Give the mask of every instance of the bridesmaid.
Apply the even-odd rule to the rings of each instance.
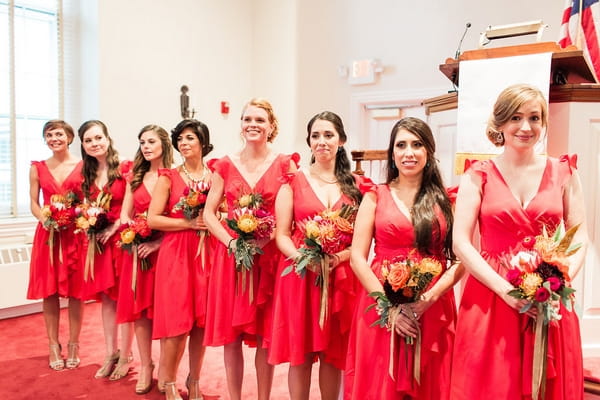
[[[304,236],[299,223],[326,210],[339,210],[344,204],[357,206],[362,198],[357,177],[351,174],[350,165],[344,146],[347,138],[341,118],[335,113],[325,111],[316,115],[308,122],[306,140],[312,154],[311,164],[308,168],[287,176],[276,200],[277,231],[276,235],[277,245],[283,254],[277,270],[273,328],[269,357],[269,363],[276,364],[289,362],[288,382],[291,399],[309,399],[312,364],[318,357],[320,361],[319,382],[322,399],[338,399],[341,385],[341,372],[344,368],[351,321],[358,287],[349,265],[350,250],[346,248],[329,257],[329,277],[327,304],[328,313],[321,328],[321,288],[315,284],[317,274],[308,270],[303,278],[293,272],[284,276],[280,275],[301,256],[299,250],[304,246]]]
[[[199,381],[205,350],[203,343],[206,309],[207,283],[210,267],[200,256],[201,236],[207,231],[201,214],[191,219],[186,218],[183,212],[175,205],[192,190],[197,190],[209,183],[211,174],[204,162],[204,157],[214,148],[210,143],[209,128],[203,123],[193,119],[187,119],[180,122],[172,131],[171,138],[173,146],[183,156],[183,163],[175,169],[162,169],[158,171],[159,177],[153,192],[148,214],[148,222],[150,227],[164,232],[155,268],[155,292],[153,330],[153,338],[161,340],[162,355],[159,367],[159,390],[165,392],[166,400],[181,399],[176,384],[177,371],[185,349],[186,339],[189,334],[189,373],[186,383],[188,390],[188,399],[202,399]]]
[[[76,238],[72,221],[65,229],[51,232],[52,228],[47,228],[48,216],[43,211],[39,199],[41,190],[45,206],[50,204],[52,196],[57,195],[64,197],[73,194],[80,199],[83,197],[81,190],[81,172],[82,162],[68,151],[74,137],[73,127],[61,120],[50,120],[43,127],[43,137],[53,156],[44,161],[33,161],[30,173],[30,197],[31,213],[39,220],[33,242],[30,267],[30,276],[27,299],[43,299],[43,312],[49,344],[49,367],[58,371],[66,368],[77,368],[80,362],[78,353],[83,311],[82,304],[82,270],[76,261],[76,256],[79,252],[79,242]],[[59,297],[69,297],[69,336],[67,361],[63,361],[59,339],[59,324],[60,310]],[[48,246],[51,233],[53,237],[53,245]]]
[[[81,152],[83,156],[83,192],[86,202],[91,203],[95,202],[101,193],[110,195],[110,204],[107,214],[109,225],[96,235],[96,238],[86,243],[82,252],[84,258],[84,284],[87,297],[102,300],[102,316],[106,353],[104,362],[94,375],[96,379],[108,377],[112,380],[118,380],[127,375],[132,361],[131,349],[133,336],[132,323],[121,324],[121,350],[118,345],[119,327],[116,320],[116,302],[118,295],[121,251],[117,245],[118,236],[116,232],[119,226],[119,220],[126,184],[124,177],[131,169],[131,162],[120,162],[107,128],[103,121],[91,120],[82,124],[78,132],[81,143]],[[94,240],[101,244],[103,248],[102,254],[90,250],[88,246],[95,246]],[[93,263],[88,267],[91,258],[93,256]]]
[[[210,346],[224,346],[224,358],[230,399],[237,400],[241,398],[244,363],[242,349],[242,340],[257,345],[255,361],[258,389],[257,399],[269,399],[273,376],[273,367],[267,363],[267,335],[271,330],[272,299],[275,277],[275,270],[279,253],[272,239],[262,239],[260,244],[263,254],[255,256],[252,268],[246,281],[250,287],[242,288],[241,279],[237,279],[234,257],[229,254],[235,250],[236,234],[222,224],[216,216],[224,195],[228,206],[228,218],[233,218],[235,203],[241,196],[253,193],[262,195],[264,208],[274,215],[274,199],[280,186],[279,177],[289,172],[295,171],[299,156],[278,154],[273,151],[270,145],[278,133],[278,123],[270,103],[263,99],[252,99],[244,106],[241,119],[241,134],[245,145],[240,151],[222,158],[211,165],[214,172],[204,214],[209,231],[220,242],[215,245],[209,292],[205,343]]]
[[[435,157],[435,144],[433,135],[427,124],[420,119],[408,117],[397,122],[392,130],[387,151],[387,181],[365,195],[356,219],[355,232],[361,232],[353,236],[351,260],[352,268],[365,290],[359,300],[355,312],[348,354],[348,362],[344,384],[345,399],[375,399],[388,400],[399,399],[448,400],[456,312],[453,286],[463,274],[462,266],[448,263],[453,260],[451,230],[453,222],[451,203],[444,187]],[[375,308],[365,311],[375,300],[367,294],[374,292],[383,292],[382,277],[383,266],[398,256],[435,259],[441,263],[441,274],[417,301],[401,304],[395,321],[388,321],[390,330],[373,324],[380,316]],[[420,335],[419,383],[415,378],[417,335]],[[369,263],[369,255],[373,238],[375,242],[373,262]],[[413,338],[414,345],[407,344],[405,337]]]
[[[159,248],[162,240],[162,236],[153,235],[150,241],[141,243],[137,247],[137,263],[134,263],[133,255],[123,251],[119,295],[117,306],[117,323],[133,322],[141,361],[141,369],[135,389],[136,394],[145,394],[152,388],[152,378],[154,367],[151,355],[152,341],[152,319],[153,315],[155,267]],[[120,218],[122,224],[127,224],[140,214],[147,214],[152,192],[158,180],[158,171],[171,166],[173,162],[173,154],[169,135],[162,127],[155,125],[147,125],[138,133],[139,147],[134,159],[132,173],[128,176],[128,180]],[[143,258],[149,262],[149,269],[145,270],[141,268]],[[136,268],[135,273],[131,268]]]

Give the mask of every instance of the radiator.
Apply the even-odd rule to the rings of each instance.
[[[17,316],[41,311],[41,301],[37,300],[27,300],[26,296],[29,277],[29,263],[31,252],[31,244],[20,244],[12,246],[0,248],[0,319],[13,317]]]

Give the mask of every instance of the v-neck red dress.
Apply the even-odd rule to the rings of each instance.
[[[374,300],[363,288],[355,310],[348,354],[347,366],[344,378],[344,400],[383,400],[404,399],[443,400],[448,399],[449,394],[451,367],[456,318],[456,305],[453,291],[449,290],[436,301],[420,318],[421,337],[420,386],[413,378],[413,365],[415,345],[406,344],[404,339],[396,334],[393,353],[390,352],[391,333],[385,328],[371,325],[380,318],[375,309],[366,310],[369,306],[374,304]],[[374,257],[370,267],[378,278],[382,279],[382,267],[385,260],[390,261],[397,256],[405,256],[414,250],[414,228],[410,219],[401,212],[393,198],[388,185],[378,185],[376,191],[377,198],[376,203],[374,239]],[[445,272],[446,266],[443,250],[443,239],[447,233],[447,226],[441,210],[436,210],[441,232],[431,246],[432,257],[440,261]],[[390,356],[393,364],[393,379],[389,374]],[[482,396],[471,400],[487,398]]]
[[[274,364],[289,362],[292,366],[303,364],[308,354],[319,352],[325,356],[324,360],[339,369],[344,369],[349,335],[356,297],[360,286],[352,271],[348,262],[339,264],[330,275],[328,306],[329,313],[321,330],[319,323],[321,290],[315,283],[316,273],[308,271],[303,279],[294,272],[281,276],[282,272],[293,262],[282,257],[278,265],[272,333],[269,345],[269,363]],[[304,246],[304,235],[297,223],[314,216],[328,208],[315,194],[303,171],[285,176],[293,192],[293,221],[292,240],[297,248]],[[343,194],[330,208],[337,211],[345,204],[355,204],[354,200]],[[357,177],[360,183],[364,178]]]
[[[219,346],[233,342],[241,335],[246,343],[253,345],[256,341],[256,336],[262,336],[264,342],[268,342],[268,335],[271,331],[273,289],[274,291],[276,267],[281,255],[273,239],[262,248],[264,254],[255,256],[254,265],[248,279],[253,286],[253,298],[250,302],[249,289],[236,291],[236,274],[234,257],[228,254],[227,247],[217,240],[211,249],[212,269],[209,285],[208,306],[204,343],[209,346]],[[253,187],[246,181],[230,158],[226,156],[210,164],[214,172],[224,179],[224,193],[228,209],[228,218],[233,218],[234,203],[242,194],[260,193],[264,201],[263,206],[274,215],[275,198],[282,183],[279,178],[289,172],[291,161],[298,165],[299,155],[295,153],[291,155],[279,154]],[[234,238],[237,234],[226,227]]]
[[[452,386],[452,399],[531,399],[533,345],[533,330],[529,324],[532,319],[508,306],[502,299],[473,277],[469,276],[466,282],[460,306],[453,365]],[[478,218],[481,240],[481,253],[495,271],[506,277],[506,271],[499,261],[499,257],[522,241],[525,237],[539,235],[544,225],[554,227],[564,218],[563,191],[576,166],[576,156],[561,156],[560,159],[548,158],[537,194],[524,209],[513,195],[493,161],[477,162],[470,167],[482,180],[480,213]],[[575,400],[583,398],[582,350],[578,318],[576,314],[567,310],[561,305],[560,312],[562,319],[549,325],[546,391],[546,400]]]
[[[81,235],[74,233],[75,225],[55,233],[53,250],[48,246],[49,231],[43,228],[42,223],[38,223],[33,240],[30,265],[30,277],[27,295],[27,299],[41,299],[56,294],[63,297],[72,297],[80,299],[83,297],[83,269],[79,262],[78,255],[81,251]],[[79,199],[83,199],[83,194],[81,190],[82,180],[81,170],[83,164],[79,161],[62,184],[57,181],[49,170],[45,161],[33,161],[32,165],[36,168],[43,197],[43,205],[50,204],[51,195],[58,194],[65,195],[70,192],[75,193]],[[62,253],[62,264],[60,260],[60,253]],[[49,262],[52,257],[53,263]]]

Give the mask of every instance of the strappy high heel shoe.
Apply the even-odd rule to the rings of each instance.
[[[153,376],[153,372],[155,367],[152,362],[148,367],[142,367],[139,374],[139,378],[136,384],[135,391],[136,394],[146,394],[151,390],[152,386]],[[149,374],[143,374],[143,372],[147,371],[149,368]]]
[[[119,380],[127,376],[131,368],[131,365],[133,361],[133,356],[131,352],[126,358],[121,357],[120,356],[116,365],[109,378],[109,380],[114,381]]]
[[[68,345],[68,356],[65,364],[67,369],[73,369],[77,368],[80,364],[80,359],[78,355],[79,349],[79,343],[77,342],[69,342]]]
[[[199,386],[199,380],[192,380],[190,375],[188,375],[186,379],[186,383],[185,383],[188,390],[188,400],[204,400],[203,396],[201,393]],[[196,395],[199,395],[199,397],[192,397],[192,393],[191,389],[192,387],[195,389]]]
[[[169,398],[169,395],[171,395],[172,400],[183,400],[179,393],[177,389],[176,382],[165,382],[165,398]]]
[[[120,356],[120,351],[118,350],[111,355],[107,356],[104,360],[103,364],[97,371],[94,377],[97,379],[108,377],[111,373]]]
[[[166,392],[165,383],[164,381],[158,380],[157,383],[157,389],[159,392],[164,394]]]
[[[65,365],[61,353],[62,348],[60,344],[49,344],[49,367],[55,371],[59,371],[63,370]]]

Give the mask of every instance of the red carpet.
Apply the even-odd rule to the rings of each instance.
[[[48,348],[42,314],[36,314],[10,319],[0,320],[0,369],[2,378],[0,385],[0,399],[81,399],[90,400],[121,399],[155,400],[164,399],[164,395],[160,394],[155,387],[147,395],[136,395],[134,392],[139,366],[136,344],[134,342],[134,363],[132,372],[125,378],[114,383],[106,379],[96,380],[93,376],[104,357],[104,344],[102,334],[100,311],[100,304],[92,303],[86,305],[80,344],[80,357],[82,361],[80,367],[74,370],[54,371],[48,367]],[[207,348],[201,379],[200,386],[206,400],[229,400],[224,370],[222,348]],[[256,381],[253,364],[254,353],[252,349],[244,348],[245,364],[244,388],[243,386],[244,399],[256,399]],[[287,364],[276,367],[271,399],[277,400],[289,399],[287,388]],[[183,398],[187,400],[187,391],[184,384],[188,372],[187,351],[182,360],[177,381]],[[68,340],[68,324],[66,310],[62,309],[60,339],[63,345],[63,356],[66,357],[66,344]],[[313,369],[313,381],[311,387],[311,400],[320,398],[318,387],[318,364]],[[158,364],[159,344],[156,340],[153,345],[153,359]]]

